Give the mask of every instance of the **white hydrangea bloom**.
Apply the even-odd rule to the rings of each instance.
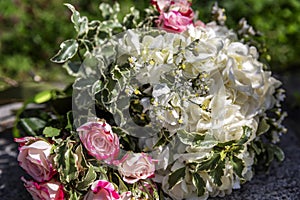
[[[170,141],[163,147],[153,148],[159,139],[156,135],[151,138],[141,139],[139,144],[142,149],[150,151],[153,158],[159,161],[157,168],[155,181],[160,182],[165,192],[175,199],[205,199],[209,196],[223,196],[231,192],[233,188],[239,188],[241,180],[234,171],[232,163],[226,155],[222,158],[225,162],[224,174],[221,178],[222,185],[217,186],[209,173],[205,171],[198,172],[205,183],[205,194],[201,197],[197,197],[196,188],[192,182],[190,171],[186,169],[186,176],[169,190],[169,174],[189,163],[199,163],[208,158],[216,144],[241,140],[245,133],[244,126],[251,129],[242,150],[235,156],[243,162],[244,166],[242,173],[244,180],[250,180],[252,176],[252,167],[254,160],[254,154],[248,151],[247,146],[255,138],[258,127],[258,115],[273,107],[276,102],[273,95],[281,83],[271,76],[271,72],[264,71],[263,64],[258,61],[258,54],[256,48],[238,42],[236,34],[225,27],[218,26],[214,23],[209,23],[205,28],[191,26],[182,34],[178,34],[163,32],[159,34],[140,34],[131,30],[118,41],[122,53],[133,59],[129,62],[135,71],[135,78],[139,85],[150,84],[152,99],[148,101],[147,106],[151,120],[160,124],[162,128],[169,132]],[[189,133],[194,133],[205,136],[203,140],[204,145],[195,146],[184,144],[176,137],[176,133],[183,130]]]

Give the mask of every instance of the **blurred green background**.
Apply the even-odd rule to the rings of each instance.
[[[0,90],[17,85],[21,82],[26,81],[63,82],[68,80],[65,70],[57,64],[51,63],[49,59],[58,51],[60,42],[75,36],[73,25],[70,21],[70,11],[62,4],[67,2],[73,4],[82,14],[94,19],[100,16],[98,5],[102,2],[111,2],[111,1],[81,0],[12,0],[0,0]],[[228,19],[226,24],[232,28],[236,28],[240,18],[245,17],[251,25],[262,33],[272,59],[270,63],[273,71],[280,72],[296,69],[300,61],[300,27],[300,0],[219,0],[219,7],[225,7]],[[209,22],[210,18],[210,11],[215,0],[194,0],[193,5],[194,11],[198,10],[200,19],[205,22]],[[150,1],[126,0],[118,1],[121,5],[121,16],[128,12],[130,7],[134,5],[140,10],[148,6]]]

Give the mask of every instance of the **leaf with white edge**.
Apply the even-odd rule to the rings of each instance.
[[[81,17],[80,18],[80,13],[77,11],[73,5],[67,3],[63,4],[68,7],[72,12],[71,20],[78,28],[78,24]]]
[[[45,127],[43,131],[43,135],[45,135],[45,137],[54,137],[59,135],[60,131],[61,130],[56,128],[50,127]]]
[[[200,144],[200,142],[204,140],[205,135],[200,134],[193,132],[191,132],[191,133],[184,130],[179,130],[177,133],[177,135],[182,143],[188,145],[196,146],[196,145]]]
[[[78,200],[82,199],[82,196],[78,191],[74,190],[75,191],[72,190],[67,193],[69,193],[68,196],[69,194],[68,200]]]
[[[244,164],[242,160],[239,158],[235,156],[232,156],[231,159],[231,163],[233,167],[234,172],[241,178],[242,178],[242,172],[244,168]]]
[[[63,170],[66,176],[66,180],[69,184],[72,180],[76,180],[78,176],[78,173],[76,165],[76,161],[78,158],[78,156],[72,152],[72,148],[71,150],[70,146],[64,154],[65,162],[65,166],[64,170]]]
[[[169,139],[170,135],[170,132],[162,130],[161,132],[161,136],[160,137],[156,143],[153,147],[154,148],[156,148],[160,146],[164,145],[169,142],[170,138]]]
[[[184,179],[184,178],[186,174],[186,168],[184,167],[182,168],[180,168],[170,174],[169,175],[168,184],[169,182],[169,189],[171,189],[177,184]]]
[[[197,194],[199,197],[203,195],[204,195],[205,191],[205,187],[206,185],[204,181],[201,176],[197,173],[193,173],[192,176],[192,182],[194,186],[195,186],[197,190]]]
[[[225,160],[219,162],[218,163],[215,169],[210,172],[210,176],[213,178],[213,182],[218,186],[221,186],[222,184],[222,179],[221,181],[222,176],[224,176]]]
[[[88,166],[88,164],[85,158],[85,156],[83,152],[82,145],[80,145],[82,144],[78,145],[77,149],[76,147],[75,153],[78,157],[78,159],[77,159],[75,164],[78,171],[83,171],[85,167],[86,169]]]
[[[38,118],[33,117],[31,118],[26,118],[20,119],[20,123],[23,127],[27,133],[27,134],[35,136],[37,135],[37,133],[36,131],[40,130],[40,129],[45,127],[46,123],[45,121]]]
[[[238,142],[237,145],[242,145],[246,143],[249,139],[249,138],[251,135],[253,130],[251,130],[253,129],[247,126],[243,126],[243,134],[241,138]]]
[[[115,29],[119,29],[117,28],[121,29],[122,27],[122,25],[117,21],[113,20],[110,20],[102,22],[100,26],[99,25],[99,30],[104,32],[108,33],[109,36],[112,36],[114,28]]]
[[[114,11],[113,9],[109,4],[105,3],[101,3],[99,6],[99,11],[100,9],[103,18],[105,19],[109,19],[111,15],[112,15]]]
[[[78,42],[74,39],[71,39],[67,40],[62,43],[61,43],[59,52],[53,57],[50,59],[52,62],[59,63],[63,63],[70,59],[75,55],[77,51],[79,46]]]
[[[210,149],[217,145],[218,143],[218,141],[214,140],[209,140],[211,139],[208,140],[204,139],[204,140],[200,142],[198,146],[202,148],[209,149]]]
[[[124,27],[131,28],[136,28],[138,24],[138,21],[140,17],[140,14],[138,10],[133,7],[130,8],[130,13],[125,15],[123,19],[123,23],[122,21]]]
[[[88,32],[88,18],[84,16],[82,17],[81,17],[79,12],[77,11],[73,5],[67,3],[63,4],[68,7],[72,12],[71,21],[73,22],[75,30],[78,32],[78,35],[81,35]]]
[[[75,141],[70,140],[70,137],[66,139],[61,141],[61,142],[55,150],[55,155],[54,160],[57,167],[57,171],[59,172],[60,180],[62,183],[67,184],[74,180],[78,179],[79,172],[77,168],[77,164],[79,159],[78,155],[72,151]]]
[[[102,17],[103,17],[105,21],[106,20],[113,19],[111,20],[117,21],[118,14],[120,11],[120,6],[117,2],[115,3],[114,4],[112,8],[109,4],[105,3],[101,3],[99,6],[99,10],[101,11]]]
[[[220,160],[221,156],[220,157],[220,153],[214,153],[211,157],[204,161],[200,163],[198,167],[197,166],[197,171],[204,171],[202,170],[206,171],[213,170],[217,165]]]
[[[112,131],[117,134],[117,135],[121,137],[124,137],[131,134],[127,133],[129,132],[125,130],[120,127],[114,126],[112,126]]]
[[[87,172],[85,176],[77,185],[76,189],[83,191],[88,189],[92,183],[96,180],[97,176],[97,175],[92,165],[90,165]]]

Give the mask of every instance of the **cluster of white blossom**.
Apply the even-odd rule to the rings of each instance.
[[[142,98],[141,103],[149,114],[152,123],[158,123],[161,127],[169,132],[169,141],[167,145],[154,148],[159,139],[157,135],[140,139],[140,145],[142,149],[151,150],[153,158],[158,160],[155,181],[160,182],[164,191],[174,199],[192,199],[197,196],[196,188],[193,184],[188,168],[183,179],[170,189],[168,180],[169,174],[190,163],[199,163],[209,157],[217,144],[240,140],[244,134],[244,127],[249,127],[251,131],[247,134],[247,141],[243,144],[243,148],[236,156],[243,161],[242,179],[236,175],[231,162],[225,157],[224,174],[221,178],[222,185],[216,185],[211,177],[205,170],[199,173],[206,185],[204,199],[209,196],[222,196],[231,192],[233,188],[238,188],[241,181],[246,181],[252,179],[252,169],[254,154],[246,148],[256,137],[260,116],[273,107],[276,102],[273,94],[282,83],[271,76],[271,72],[263,70],[263,63],[258,61],[259,56],[256,48],[239,42],[235,33],[222,26],[211,23],[203,27],[190,26],[181,34],[170,33],[156,30],[147,32],[129,30],[117,40],[118,51],[127,56],[128,61],[133,72],[135,86],[150,84],[150,95]],[[176,134],[180,131],[205,135],[201,145],[195,146],[182,143]]]

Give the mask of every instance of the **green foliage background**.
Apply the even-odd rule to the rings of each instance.
[[[36,75],[41,76],[43,80],[50,81],[55,81],[64,80],[67,76],[62,68],[58,65],[52,63],[48,60],[56,53],[59,48],[59,44],[66,39],[74,37],[75,33],[70,18],[71,13],[62,3],[71,3],[83,14],[92,19],[100,17],[98,6],[101,2],[113,2],[107,0],[103,1],[89,0],[53,0],[49,1],[45,0],[2,0],[0,3],[0,90],[6,83],[6,78],[17,80],[29,80]],[[232,28],[236,27],[240,18],[245,17],[252,26],[256,29],[263,33],[264,40],[269,48],[269,52],[272,58],[271,63],[272,69],[276,71],[283,71],[297,66],[300,62],[300,21],[300,0],[219,0],[219,6],[225,7],[228,19],[227,24]],[[198,10],[200,19],[207,23],[210,19],[210,11],[215,0],[193,0],[193,6],[194,10]],[[130,7],[134,5],[140,10],[148,6],[150,1],[130,0],[118,1],[121,5],[121,12],[123,15],[128,12]]]
[[[257,30],[261,32],[268,48],[271,59],[270,63],[273,70],[279,71],[281,72],[290,68],[297,67],[300,63],[300,4],[300,0],[226,0],[219,0],[219,6],[225,8],[227,15],[227,24],[232,28],[236,27],[240,18],[245,17],[249,23],[251,25]],[[194,1],[194,6],[200,10],[200,18],[207,19],[209,12],[207,8],[213,5],[214,1],[208,0],[202,0],[200,1]]]

